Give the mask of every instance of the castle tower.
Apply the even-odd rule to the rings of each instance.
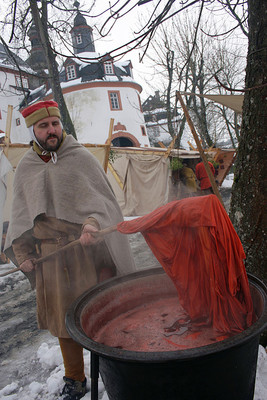
[[[72,42],[74,53],[74,54],[78,54],[84,52],[95,52],[94,40],[93,39],[92,28],[88,25],[84,16],[83,16],[78,9],[77,14],[75,17],[74,21],[74,25],[70,32],[71,34]],[[78,8],[79,4],[77,1],[73,4]]]
[[[27,62],[35,71],[39,72],[45,70],[43,69],[47,69],[47,65],[44,52],[42,46],[40,42],[36,28],[34,24],[32,24],[28,31],[28,36],[31,43],[30,57],[28,58]]]

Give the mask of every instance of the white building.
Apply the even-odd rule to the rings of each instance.
[[[24,119],[19,111],[19,106],[30,89],[39,86],[39,81],[34,71],[22,60],[13,53],[6,49],[4,45],[0,44],[0,132],[6,132],[7,123],[8,109],[12,110],[11,117],[11,124],[10,139],[11,143],[29,143],[29,138],[28,131],[25,124]]]
[[[113,146],[120,147],[151,147],[147,135],[144,117],[141,104],[140,95],[142,88],[133,78],[131,61],[116,62],[107,54],[103,56],[96,52],[93,39],[92,28],[88,26],[85,19],[78,10],[71,33],[73,48],[75,56],[67,58],[60,76],[62,89],[67,106],[75,128],[78,141],[82,143],[101,144],[106,143],[108,139],[111,119],[115,119],[111,138]],[[48,91],[45,95],[41,94],[39,98],[30,94],[28,101],[33,102],[39,99],[52,99],[52,93]]]

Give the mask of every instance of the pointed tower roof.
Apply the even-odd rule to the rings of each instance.
[[[30,55],[27,61],[30,66],[37,71],[43,71],[43,70],[48,68],[47,65],[46,57],[41,44],[37,30],[34,23],[32,23],[27,32],[29,39],[31,43]]]
[[[95,52],[95,48],[94,44],[93,33],[92,34],[93,29],[88,25],[85,17],[81,13],[78,9],[79,3],[75,2],[74,4],[77,8],[77,13],[74,19],[74,23],[72,28],[70,32],[71,33],[73,49],[75,54],[86,52]]]
[[[79,10],[77,13],[77,14],[74,19],[74,27],[80,26],[84,26],[87,25],[87,22],[85,18],[80,12]]]

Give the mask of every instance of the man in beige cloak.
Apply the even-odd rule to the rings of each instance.
[[[33,139],[33,145],[20,162],[15,173],[12,213],[6,240],[5,251],[9,258],[29,277],[31,282],[36,288],[37,310],[38,325],[40,329],[47,329],[55,336],[59,338],[65,369],[65,385],[62,392],[62,399],[75,400],[84,396],[86,389],[86,380],[84,371],[83,348],[70,338],[65,326],[65,313],[73,301],[85,291],[97,283],[114,275],[133,272],[135,268],[127,237],[116,232],[110,234],[100,243],[92,234],[99,229],[114,225],[123,220],[120,209],[103,169],[93,155],[81,145],[71,135],[66,135],[62,128],[58,106],[54,101],[44,101],[25,108],[22,112]],[[44,256],[80,237],[80,244],[41,264],[35,265],[34,260],[39,257]]]

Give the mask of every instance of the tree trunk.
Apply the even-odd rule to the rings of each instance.
[[[248,0],[249,45],[248,50],[246,76],[246,89],[243,108],[243,118],[236,166],[231,205],[231,217],[246,253],[246,267],[248,271],[256,275],[266,283],[267,279],[267,258],[266,245],[267,231],[266,208],[267,201],[266,190],[267,186],[266,177],[267,166],[266,147],[267,119],[267,110],[266,106],[267,92],[266,80],[267,76],[267,1],[257,0]]]
[[[171,97],[171,90],[173,78],[173,72],[174,52],[172,51],[168,51],[167,56],[167,67],[168,75],[169,81],[168,79],[167,96],[166,105],[167,117],[168,131],[172,138],[174,138],[175,134],[174,128],[173,127],[172,116]]]
[[[47,3],[42,1],[42,17],[40,17],[39,10],[37,6],[37,0],[29,0],[33,19],[36,27],[39,34],[41,43],[46,56],[46,59],[50,77],[49,80],[50,81],[54,99],[58,104],[61,115],[62,122],[67,134],[71,134],[76,139],[77,139],[74,126],[70,117],[63,95],[61,88],[59,77],[58,68],[54,52],[53,53],[48,35],[47,26]]]

